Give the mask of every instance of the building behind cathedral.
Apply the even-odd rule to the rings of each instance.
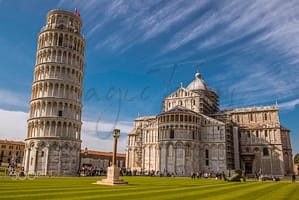
[[[245,108],[226,110],[219,110],[219,95],[203,81],[200,73],[196,73],[195,78],[186,88],[182,86],[167,97],[163,99],[163,106],[161,114],[154,116],[137,117],[134,121],[134,128],[128,135],[127,139],[126,158],[126,167],[132,170],[136,170],[140,172],[158,171],[163,174],[174,174],[177,176],[189,176],[191,173],[200,172],[214,173],[237,169],[243,169],[248,175],[258,173],[277,175],[287,175],[293,173],[292,151],[290,140],[290,130],[282,126],[279,119],[279,108],[277,104],[270,106]]]

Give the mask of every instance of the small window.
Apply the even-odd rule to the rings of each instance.
[[[206,166],[209,166],[209,160],[206,160]]]
[[[1,145],[1,148],[6,148],[6,145]]]
[[[8,155],[11,156],[12,152],[10,150]]]
[[[62,116],[62,110],[59,110],[58,112],[58,116]]]
[[[195,137],[195,132],[193,130],[192,134],[192,138],[194,141]]]
[[[268,137],[268,133],[266,129],[265,132],[265,137]]]
[[[253,121],[253,114],[251,112],[250,117],[250,121]]]
[[[170,139],[173,139],[174,137],[174,130],[172,128],[170,131]]]
[[[41,157],[44,157],[44,151],[41,152]]]
[[[259,137],[259,133],[260,132],[256,131],[256,137]]]
[[[61,46],[62,46],[62,36],[60,36],[58,41],[58,45]],[[63,26],[63,25],[62,24],[62,26]]]
[[[263,148],[263,155],[265,156],[269,156],[269,152],[268,148]]]
[[[208,159],[209,157],[209,150],[207,148],[205,151],[205,158]]]
[[[264,116],[265,121],[267,121],[267,113],[265,113]]]
[[[247,137],[250,138],[250,131],[247,131]]]

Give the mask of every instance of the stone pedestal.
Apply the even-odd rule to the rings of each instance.
[[[105,179],[100,180],[102,181],[98,181],[94,184],[109,185],[127,185],[128,183],[129,182],[124,182],[124,181],[119,179],[119,170],[120,170],[119,168],[115,166],[110,166],[112,167],[108,167],[107,174],[107,178]]]

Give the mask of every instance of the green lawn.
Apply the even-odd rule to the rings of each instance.
[[[225,182],[221,180],[204,180],[206,179],[193,180],[189,178],[171,178],[149,177],[122,177],[124,180],[129,182],[129,186],[107,186],[91,184],[100,179],[99,177],[63,178],[37,178],[33,180],[14,180],[2,177],[0,180],[0,199],[89,199],[100,199],[104,200],[115,199],[123,200],[128,199],[178,199],[182,200],[189,199],[230,200],[234,199],[263,200],[267,199],[274,200],[278,200],[282,199],[289,200],[299,200],[299,183],[292,184],[290,181],[274,182],[257,182],[253,181],[241,182]]]

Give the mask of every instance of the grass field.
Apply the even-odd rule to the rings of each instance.
[[[10,178],[0,178],[0,199],[87,199],[100,199],[104,200],[115,199],[123,200],[128,199],[178,199],[183,200],[188,199],[192,200],[197,199],[222,200],[246,199],[251,200],[279,200],[283,199],[288,200],[299,200],[299,183],[294,184],[289,181],[285,182],[258,182],[254,181],[240,182],[226,182],[219,180],[211,180],[199,179],[193,180],[189,178],[171,178],[149,177],[122,177],[124,180],[129,182],[129,186],[107,186],[91,184],[102,178],[96,177],[66,178],[44,178],[40,177],[33,180],[13,180]]]

